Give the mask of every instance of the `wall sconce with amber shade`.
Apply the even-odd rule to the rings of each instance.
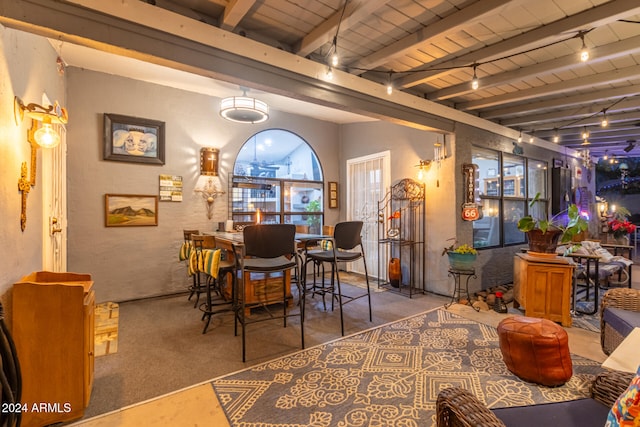
[[[31,171],[29,179],[28,177],[27,162],[23,162],[21,166],[21,174],[18,184],[18,188],[22,193],[21,214],[20,218],[21,226],[21,230],[25,231],[27,218],[26,211],[27,196],[30,190],[36,183],[36,169],[37,161],[36,157],[37,149],[41,147],[46,148],[53,148],[59,145],[60,141],[60,136],[57,131],[53,128],[53,124],[66,124],[68,121],[68,115],[66,109],[61,107],[57,102],[46,107],[34,103],[24,104],[21,99],[16,96],[14,99],[14,120],[18,126],[23,120],[25,115],[32,119],[32,124],[27,133],[27,139],[31,147]],[[42,123],[39,127],[38,123]]]
[[[203,147],[200,151],[200,171],[201,175],[212,176],[218,176],[218,166],[219,150],[215,148],[207,147]]]

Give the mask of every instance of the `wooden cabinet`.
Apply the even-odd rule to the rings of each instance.
[[[525,308],[525,316],[543,318],[560,323],[564,326],[570,327],[572,323],[570,312],[572,281],[575,265],[572,260],[560,256],[550,257],[538,257],[527,254],[516,254],[514,261],[514,296],[517,303]]]
[[[22,426],[41,426],[70,420],[82,417],[90,399],[94,373],[94,318],[95,294],[92,289],[93,283],[89,274],[42,272],[34,272],[13,285],[13,335],[21,368],[23,384],[22,401],[24,408]]]

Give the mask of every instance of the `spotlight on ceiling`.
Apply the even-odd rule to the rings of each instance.
[[[635,146],[636,140],[628,140],[627,142],[628,144],[623,150],[628,153],[629,152],[635,148]]]

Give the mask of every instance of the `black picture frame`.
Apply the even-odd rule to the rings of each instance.
[[[104,113],[104,160],[150,164],[165,165],[165,122],[116,114]]]
[[[556,168],[560,168],[564,167],[564,163],[562,159],[553,158],[553,167]]]

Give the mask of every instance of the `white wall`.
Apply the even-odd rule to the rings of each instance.
[[[0,224],[0,297],[8,314],[10,314],[10,290],[13,284],[25,275],[42,269],[42,172],[38,170],[36,182],[36,186],[31,188],[27,198],[27,220],[25,232],[20,229],[21,194],[18,190],[18,182],[20,175],[21,163],[26,162],[30,172],[30,146],[27,140],[27,130],[31,125],[30,119],[25,119],[19,126],[14,122],[13,111],[14,94],[27,103],[34,102],[40,104],[44,92],[52,100],[58,100],[64,107],[66,103],[64,78],[57,73],[56,64],[56,54],[51,45],[43,38],[10,29],[0,26],[0,213],[2,217]],[[41,156],[38,152],[38,169],[41,166]]]
[[[67,73],[69,92],[69,110],[72,117],[68,126],[68,197],[69,213],[68,270],[93,274],[98,301],[119,301],[186,290],[188,283],[184,264],[178,262],[178,248],[183,239],[182,230],[188,228],[210,231],[216,230],[218,222],[227,219],[227,193],[215,199],[213,219],[207,219],[205,202],[195,188],[202,188],[208,178],[199,176],[199,152],[201,145],[220,148],[219,177],[215,180],[218,188],[228,193],[228,176],[240,147],[256,132],[269,128],[282,128],[297,133],[314,148],[322,164],[325,180],[339,181],[338,152],[339,127],[334,124],[271,110],[269,121],[261,125],[238,124],[225,121],[218,114],[219,99],[198,94],[72,67]],[[163,121],[166,127],[165,166],[109,161],[103,160],[103,113],[119,114]],[[155,227],[104,227],[104,197],[105,193],[158,195],[159,174],[179,175],[183,177],[183,202],[159,202],[159,225]],[[337,222],[337,212],[326,209],[326,223]]]

